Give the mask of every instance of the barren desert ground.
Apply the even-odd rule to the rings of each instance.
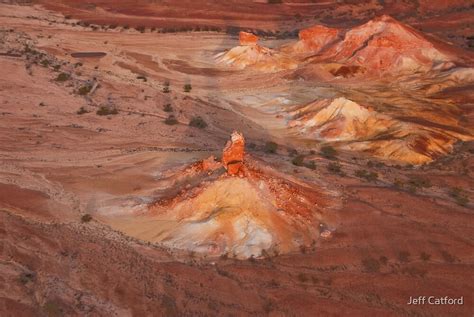
[[[0,10],[0,316],[471,316],[474,312],[474,41],[474,4],[470,1],[302,1],[172,1],[50,0],[18,1],[2,0]],[[411,298],[424,297],[462,299],[462,303],[407,305]]]

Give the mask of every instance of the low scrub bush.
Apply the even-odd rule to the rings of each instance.
[[[279,145],[274,142],[271,141],[267,142],[266,142],[264,146],[264,150],[266,153],[270,153],[273,154],[277,152],[278,146]]]
[[[361,261],[364,272],[369,273],[375,273],[380,271],[380,264],[378,260],[370,257],[369,257],[362,259],[362,261]]]
[[[455,257],[448,252],[447,251],[443,251],[442,250],[441,255],[445,262],[450,263],[454,263],[456,259]]]
[[[184,92],[188,93],[191,92],[192,88],[191,84],[185,84],[183,88]]]
[[[70,75],[67,73],[61,73],[57,76],[56,81],[60,82],[64,82],[70,79]]]
[[[369,172],[366,170],[358,170],[355,172],[355,176],[359,178],[362,178],[370,182],[375,181],[378,179],[378,173],[376,172]]]
[[[398,254],[398,258],[400,262],[404,263],[409,262],[410,253],[406,251],[400,251]]]
[[[83,223],[87,223],[91,221],[93,219],[91,215],[89,214],[84,214],[81,218],[81,222]]]
[[[456,202],[457,204],[461,206],[465,206],[469,203],[469,199],[463,190],[459,188],[451,188],[449,192],[449,196],[453,198]]]
[[[164,122],[166,123],[164,124],[170,125],[174,125],[178,124],[178,121],[174,115],[169,115],[168,118],[166,118]]]
[[[189,123],[189,126],[198,128],[203,129],[207,127],[207,124],[202,117],[198,116],[192,118]]]
[[[320,154],[324,157],[328,159],[334,159],[336,158],[337,152],[333,147],[329,145],[324,145],[326,146],[321,147],[320,152]]]
[[[173,112],[173,108],[171,104],[166,104],[165,106],[164,104],[163,111],[166,112]]]
[[[102,116],[110,115],[114,115],[118,114],[118,110],[116,108],[104,106],[102,106],[97,110],[96,114]]]
[[[431,255],[425,252],[423,252],[420,254],[420,258],[422,261],[426,261],[425,262],[430,260],[431,256]]]
[[[304,156],[302,155],[298,155],[292,159],[292,164],[296,166],[303,166],[304,164]]]
[[[50,61],[45,59],[41,61],[40,64],[44,67],[48,67],[50,65]]]
[[[164,84],[163,91],[162,89],[163,93],[168,93],[172,90],[170,90],[170,85],[169,81],[166,81]]]
[[[88,85],[90,84],[86,85],[85,85],[79,88],[77,92],[78,92],[79,95],[85,95],[89,94],[92,89],[92,85]]]
[[[316,165],[314,161],[310,161],[306,163],[305,162],[304,166],[310,169],[314,170],[316,169]]]
[[[85,114],[90,112],[88,111],[83,107],[81,107],[76,113],[79,115]]]
[[[432,187],[432,186],[431,182],[427,179],[422,178],[418,177],[413,177],[408,181],[408,185],[411,186],[418,188],[427,188]]]
[[[344,175],[344,173],[340,164],[336,162],[330,162],[327,167],[328,171],[335,174]]]

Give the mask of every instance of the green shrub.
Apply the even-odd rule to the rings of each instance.
[[[136,77],[138,78],[136,79],[144,80],[142,81],[147,82],[147,78],[145,76],[141,75]]]
[[[340,164],[336,162],[332,162],[328,164],[327,168],[331,173],[340,174],[342,173],[342,169]]]
[[[394,178],[393,185],[394,187],[398,189],[402,189],[404,186],[404,184],[400,179],[396,178],[395,180]]]
[[[398,257],[399,261],[404,263],[409,262],[410,253],[406,251],[401,251],[398,253]]]
[[[293,157],[294,156],[298,155],[298,151],[295,149],[289,149],[288,151],[288,155]]]
[[[337,153],[335,149],[332,146],[326,145],[320,148],[320,154],[324,157],[328,159],[335,159]]]
[[[45,303],[43,307],[44,313],[49,317],[56,317],[63,316],[64,314],[61,308],[58,303],[51,301],[49,301]]]
[[[70,79],[70,75],[66,73],[61,73],[57,76],[56,81],[61,82],[62,82],[66,81]]]
[[[83,107],[81,107],[76,113],[79,115],[85,114],[90,112],[88,111]]]
[[[113,107],[102,106],[97,110],[96,114],[102,116],[110,115],[114,115],[118,114],[118,110],[117,109]]]
[[[84,223],[90,222],[93,219],[91,215],[89,214],[84,214],[81,218],[81,222]]]
[[[189,123],[189,126],[198,128],[203,129],[207,127],[207,124],[202,117],[198,116],[192,118]]]
[[[92,89],[92,85],[88,84],[83,86],[78,89],[78,94],[81,95],[87,95]]]
[[[44,67],[48,67],[50,65],[50,61],[45,59],[41,61],[40,64]]]
[[[170,82],[168,81],[167,80],[164,84],[163,91],[162,89],[163,93],[169,93],[171,91],[170,88]]]
[[[174,125],[178,124],[178,121],[174,115],[169,115],[168,118],[166,118],[164,122],[166,123],[164,124],[170,125]]]
[[[298,155],[292,159],[292,164],[296,166],[303,166],[304,162],[304,156],[302,155]]]
[[[307,282],[309,280],[307,275],[303,273],[299,273],[298,276],[298,280],[303,283]]]
[[[431,256],[431,255],[424,252],[423,251],[420,255],[420,259],[423,261],[425,261],[425,262],[430,260]]]
[[[366,257],[368,258],[364,258],[361,262],[365,273],[372,273],[379,272],[380,268],[380,264],[378,260],[370,257]]]
[[[36,274],[37,273],[31,272],[24,272],[20,274],[19,279],[22,284],[26,284],[30,282],[35,280]]]
[[[445,262],[450,263],[454,263],[456,259],[455,257],[448,252],[446,251],[442,251],[441,254]]]
[[[166,104],[165,106],[164,104],[163,111],[166,112],[173,112],[173,108],[171,104]]]
[[[422,178],[418,177],[413,177],[408,181],[408,185],[411,186],[418,188],[427,188],[432,187],[432,186],[431,182],[427,179]]]
[[[314,161],[310,161],[306,163],[305,162],[304,166],[310,169],[314,170],[316,169],[316,165]]]
[[[469,203],[469,199],[463,190],[459,188],[451,188],[449,192],[449,196],[455,199],[456,203],[461,206],[465,206]]]
[[[191,84],[185,84],[183,88],[185,93],[191,92],[192,88]]]
[[[356,177],[365,179],[368,181],[376,181],[378,178],[378,173],[376,172],[369,172],[366,170],[358,170],[354,173]]]
[[[270,142],[266,142],[264,146],[264,150],[266,153],[270,153],[273,154],[277,152],[278,146],[275,142],[269,141]]]

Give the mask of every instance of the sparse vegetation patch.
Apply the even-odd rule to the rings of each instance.
[[[183,88],[184,92],[188,92],[187,93],[191,92],[192,88],[191,84],[185,84]]]
[[[324,157],[328,159],[334,159],[336,158],[337,152],[333,147],[329,145],[324,145],[326,146],[321,147],[320,152],[320,154]]]
[[[346,174],[342,171],[342,168],[340,164],[340,163],[336,162],[330,162],[327,167],[328,171],[334,174],[338,174],[342,176]]]
[[[266,153],[270,153],[273,154],[277,152],[278,146],[275,142],[269,141],[270,142],[266,142],[264,146],[264,150]]]
[[[451,188],[449,192],[449,196],[453,198],[456,202],[457,204],[461,206],[465,206],[469,203],[469,199],[466,194],[462,189],[458,188]]]
[[[118,110],[114,107],[102,106],[97,110],[96,114],[100,116],[113,115],[114,115],[118,114]]]
[[[77,92],[78,92],[79,95],[84,95],[82,96],[89,94],[92,89],[92,85],[88,84],[86,85],[85,85],[79,88]]]
[[[304,162],[304,156],[302,155],[298,155],[292,159],[292,164],[296,166],[303,166]]]
[[[378,180],[378,173],[372,171],[370,172],[366,170],[357,170],[354,175],[359,178],[362,178],[370,182],[374,182]]]
[[[173,112],[173,108],[171,104],[167,104],[163,106],[163,111],[166,112]]]
[[[198,128],[203,129],[207,127],[207,124],[202,117],[198,116],[192,118],[189,123],[189,126]]]
[[[361,261],[364,272],[369,273],[375,273],[380,271],[380,264],[378,260],[371,257],[369,257],[362,259],[362,261]]]
[[[164,84],[164,86],[162,92],[165,93],[170,93],[171,89],[170,91],[170,82],[168,81],[167,80]]]
[[[56,81],[61,82],[62,82],[66,81],[70,79],[70,75],[67,73],[61,73],[57,76]]]
[[[90,112],[88,111],[83,107],[81,107],[76,113],[79,115],[85,114]]]
[[[166,123],[164,124],[170,125],[174,125],[178,124],[178,121],[174,115],[169,115],[168,118],[166,118],[164,122]]]
[[[89,214],[84,214],[81,218],[81,222],[83,223],[87,223],[91,221],[93,219],[91,215]]]

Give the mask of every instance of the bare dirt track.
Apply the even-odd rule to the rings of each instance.
[[[308,4],[303,1],[268,6],[260,3],[237,1],[233,13],[222,3],[192,1],[174,2],[121,2],[121,7],[113,8],[110,1],[88,1],[95,6],[68,0],[60,2],[38,1],[53,12],[37,6],[0,5],[0,85],[0,316],[345,316],[469,316],[473,310],[474,227],[472,222],[474,178],[474,149],[472,141],[455,141],[452,150],[423,166],[379,161],[370,154],[341,149],[333,153],[316,142],[290,133],[280,111],[298,108],[319,100],[345,96],[365,106],[366,100],[382,113],[425,129],[432,128],[468,136],[474,123],[472,85],[464,71],[400,77],[395,87],[372,77],[339,77],[320,67],[339,69],[337,64],[304,64],[301,69],[264,72],[252,68],[240,69],[218,64],[215,56],[239,46],[238,39],[222,32],[159,33],[148,28],[194,27],[197,23],[222,28],[232,21],[245,28],[289,31],[315,23],[314,17],[325,7],[327,20],[338,26],[355,24],[351,13],[360,14],[360,25],[371,16],[362,14],[371,6],[404,16],[411,4],[341,4],[338,18],[328,11],[333,2]],[[114,223],[118,216],[136,217],[137,208],[184,197],[195,187],[207,188],[206,198],[220,192],[232,194],[219,202],[225,205],[240,199],[255,208],[262,208],[258,189],[246,197],[234,197],[249,190],[245,178],[217,175],[191,176],[182,171],[213,154],[220,159],[222,150],[234,128],[245,135],[247,154],[259,163],[262,174],[301,186],[311,184],[311,194],[326,200],[310,200],[323,215],[314,223],[314,240],[295,249],[238,259],[230,252],[216,256],[142,238],[156,235],[157,226],[135,236]],[[426,2],[417,0],[416,14],[425,17],[419,24],[453,15],[442,0],[432,11]],[[410,296],[464,297],[464,305],[407,305]],[[133,25],[138,20],[147,30],[98,29],[77,25],[75,18],[92,23]],[[258,43],[275,50],[296,40],[265,38]],[[87,57],[71,55],[78,52],[105,52],[106,56]],[[198,116],[206,123],[205,129],[189,123]],[[459,1],[449,7],[469,8],[467,2]],[[321,227],[332,232],[326,237],[318,234]],[[451,29],[434,26],[442,36]],[[191,91],[185,92],[185,84],[192,84]],[[272,205],[272,195],[264,204]]]

